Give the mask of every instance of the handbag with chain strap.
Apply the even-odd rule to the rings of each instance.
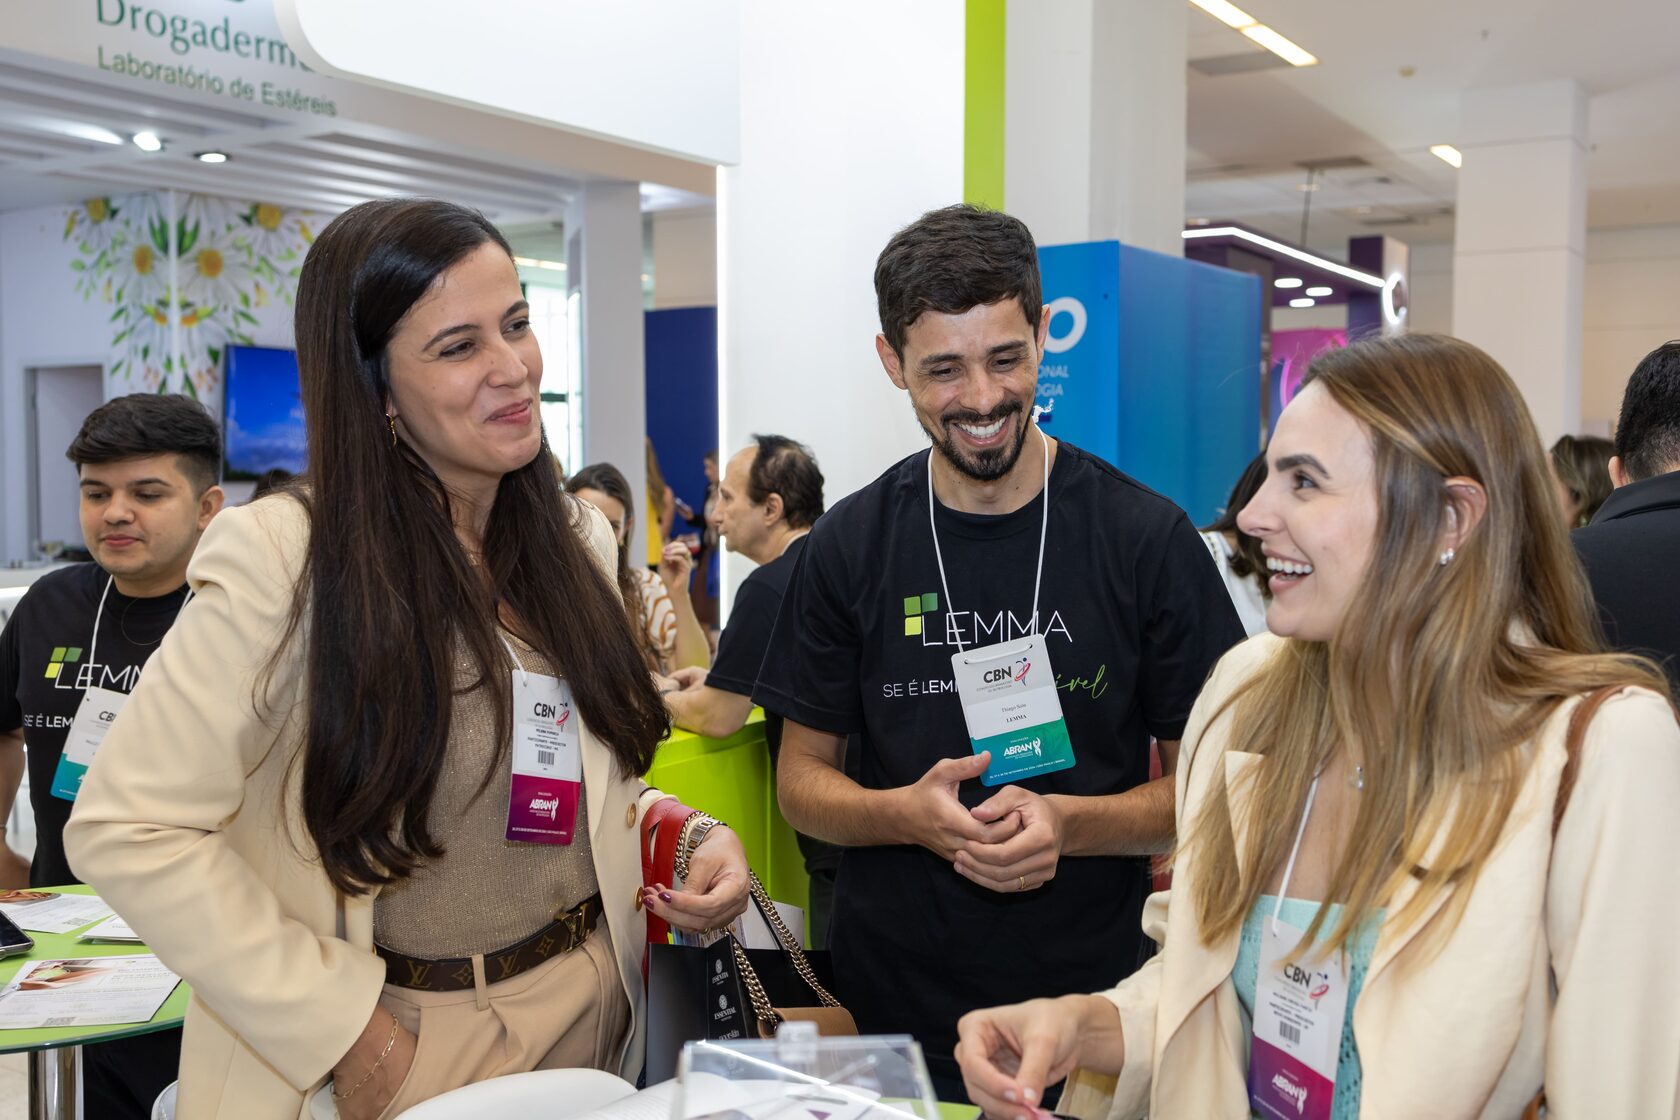
[[[749,873],[752,898],[801,981],[815,996],[817,1004],[809,1006],[773,1006],[764,986],[741,945],[731,937],[732,949],[738,974],[752,1007],[755,1031],[762,1038],[773,1038],[784,1021],[801,1021],[814,1023],[820,1036],[856,1036],[858,1032],[855,1021],[849,1011],[820,983],[802,949],[789,930],[755,874]]]

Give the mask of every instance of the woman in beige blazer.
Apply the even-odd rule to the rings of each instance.
[[[443,202],[398,199],[354,207],[325,228],[304,262],[296,306],[299,361],[310,445],[306,485],[223,514],[203,539],[187,573],[197,594],[103,742],[65,834],[72,864],[195,989],[185,1029],[177,1116],[184,1120],[292,1120],[328,1084],[344,1120],[373,1120],[470,1081],[535,1068],[590,1064],[634,1078],[642,1062],[644,907],[686,928],[717,927],[745,909],[747,870],[739,840],[727,829],[696,819],[691,892],[641,885],[638,823],[656,794],[639,781],[668,725],[611,580],[616,546],[601,514],[563,495],[537,416],[541,363],[507,242],[481,215]]]
[[[1268,451],[1269,478],[1238,521],[1262,540],[1272,573],[1269,630],[1226,655],[1190,716],[1176,781],[1179,834],[1172,891],[1151,898],[1144,921],[1162,952],[1112,991],[975,1012],[963,1020],[958,1056],[973,1097],[995,1118],[1042,1117],[1043,1091],[1077,1067],[1116,1078],[1108,1115],[1220,1120],[1252,1117],[1517,1118],[1543,1088],[1554,1118],[1680,1118],[1680,900],[1672,866],[1680,844],[1680,734],[1654,666],[1602,652],[1585,583],[1555,512],[1542,448],[1515,385],[1484,353],[1453,339],[1413,336],[1363,342],[1315,360],[1307,386],[1283,413]],[[1583,695],[1616,688],[1587,725],[1572,793],[1565,786],[1567,726]],[[1315,1029],[1335,1052],[1309,1054]],[[1329,1011],[1344,992],[1351,1006],[1341,1018]]]

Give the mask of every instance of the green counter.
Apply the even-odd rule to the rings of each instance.
[[[678,729],[661,745],[646,778],[649,784],[730,825],[741,838],[751,865],[774,900],[807,908],[808,882],[794,832],[782,817],[777,804],[764,731],[762,711],[755,708],[744,727],[732,736],[714,740]]]

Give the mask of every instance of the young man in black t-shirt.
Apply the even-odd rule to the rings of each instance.
[[[1042,304],[1035,246],[1025,226],[1007,215],[954,206],[928,214],[895,236],[880,256],[875,278],[882,325],[876,349],[890,379],[906,392],[935,449],[913,455],[834,507],[813,530],[791,578],[754,697],[786,716],[778,790],[783,812],[795,827],[843,846],[831,933],[839,991],[864,1032],[911,1032],[922,1042],[942,1100],[964,1097],[953,1055],[956,1019],[975,1007],[1109,987],[1138,967],[1149,856],[1173,843],[1172,778],[1148,781],[1148,740],[1158,738],[1169,775],[1191,706],[1215,661],[1244,635],[1214,565],[1185,514],[1169,501],[1072,445],[1046,438],[1031,414],[1049,317]],[[992,657],[1024,682],[1049,669],[1073,765],[1048,770],[1061,733],[1043,714],[1043,676],[1030,712],[971,690],[959,700],[953,653],[984,669]],[[1002,720],[1028,717],[1044,734],[986,755],[974,752],[964,707]],[[977,780],[993,766],[1036,773],[987,788]],[[848,736],[860,739],[856,781],[842,770]]]
[[[823,476],[808,448],[781,435],[755,435],[755,444],[732,456],[721,481],[715,515],[719,533],[731,552],[743,555],[758,565],[737,590],[711,669],[679,669],[672,677],[681,690],[665,694],[675,724],[709,737],[722,738],[742,728],[752,709],[751,698],[791,572],[809,531],[823,511]],[[808,938],[812,948],[824,948],[839,850],[800,834],[799,841],[810,883],[807,911]],[[779,752],[783,720],[775,710],[767,709],[764,724],[773,767]]]
[[[81,530],[94,561],[51,572],[30,586],[0,634],[0,751],[26,753],[37,840],[29,877],[32,886],[58,886],[80,882],[65,859],[62,834],[89,758],[83,745],[96,740],[101,715],[115,716],[187,600],[186,567],[202,532],[224,503],[217,481],[221,445],[218,427],[201,405],[182,395],[137,394],[112,400],[90,414],[66,454],[78,468]],[[154,1098],[176,1077],[181,1032],[174,1030],[84,1048],[85,1115],[102,1120],[149,1117]],[[14,801],[22,768],[2,769],[11,783],[0,800]]]

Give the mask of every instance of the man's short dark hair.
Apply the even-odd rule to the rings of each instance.
[[[824,478],[811,451],[804,445],[781,435],[753,435],[757,449],[748,479],[748,498],[755,505],[762,505],[772,493],[781,496],[784,515],[791,528],[809,528],[824,511],[823,487]]]
[[[1642,360],[1629,379],[1624,395],[1614,442],[1623,470],[1635,481],[1680,469],[1680,341],[1670,341],[1655,349]]]
[[[1022,221],[1002,212],[962,204],[931,211],[895,234],[879,256],[874,278],[882,333],[901,360],[909,328],[926,310],[953,315],[1011,298],[1018,298],[1029,327],[1036,331],[1041,313],[1042,293],[1036,246],[1030,232]]]
[[[193,398],[178,394],[137,393],[113,399],[91,412],[65,454],[78,468],[164,454],[176,454],[181,472],[200,494],[218,481],[222,444],[220,430],[205,408]]]

